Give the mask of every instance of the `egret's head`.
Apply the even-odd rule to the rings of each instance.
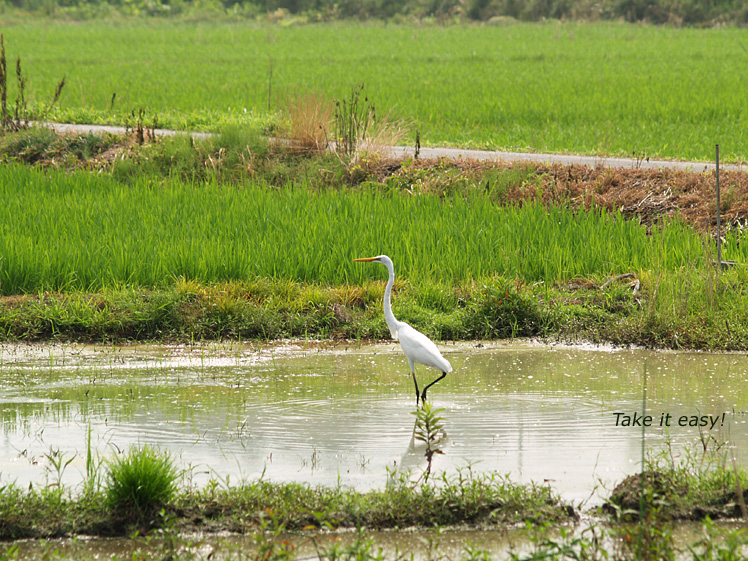
[[[386,264],[392,265],[391,259],[386,255],[380,255],[375,257],[365,258],[354,259],[354,262],[365,262],[378,263],[388,265]]]

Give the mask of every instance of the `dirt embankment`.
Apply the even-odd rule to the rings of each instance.
[[[392,176],[427,174],[450,168],[458,175],[483,183],[492,170],[524,170],[523,180],[508,187],[503,196],[507,202],[521,204],[526,201],[539,200],[547,204],[558,204],[589,208],[599,206],[611,211],[620,211],[626,218],[635,219],[648,226],[659,223],[664,219],[678,216],[700,232],[714,235],[716,222],[716,177],[714,172],[700,172],[664,169],[620,169],[600,168],[578,165],[496,162],[425,160],[416,162],[410,167],[390,166],[378,174],[380,179]],[[748,173],[741,171],[720,171],[720,202],[722,227],[742,229],[748,221]]]

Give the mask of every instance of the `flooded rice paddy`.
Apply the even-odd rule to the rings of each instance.
[[[361,491],[384,486],[393,474],[423,469],[426,460],[413,435],[415,397],[407,362],[397,344],[315,344],[302,342],[271,346],[224,344],[184,347],[4,346],[0,358],[0,484],[76,486],[85,480],[88,457],[98,462],[132,446],[150,444],[171,452],[186,473],[186,483],[199,486],[214,478],[231,484],[245,478],[349,486]],[[638,425],[646,376],[646,415],[651,415],[645,441],[648,451],[663,450],[669,442],[675,457],[701,439],[729,440],[739,461],[744,462],[748,448],[748,357],[735,354],[683,353],[515,344],[443,344],[442,348],[455,370],[429,391],[433,406],[443,409],[445,435],[441,443],[444,454],[435,457],[435,470],[453,472],[459,469],[507,474],[516,482],[547,482],[567,501],[588,505],[599,503],[622,478],[637,471],[641,460],[642,427]],[[422,385],[435,378],[435,371],[416,367]]]

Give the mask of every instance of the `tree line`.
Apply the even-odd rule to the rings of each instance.
[[[509,18],[524,21],[539,21],[545,19],[589,20],[618,20],[658,24],[689,25],[748,24],[748,4],[743,0],[0,0],[6,4],[25,10],[52,13],[60,7],[64,12],[71,9],[94,14],[103,6],[113,11],[136,15],[166,16],[194,12],[225,11],[235,15],[253,18],[266,17],[278,19],[297,16],[305,21],[323,21],[341,19],[373,19],[388,20],[428,18],[445,21],[494,21]]]

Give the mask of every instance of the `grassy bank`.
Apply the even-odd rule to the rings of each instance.
[[[7,136],[0,151],[11,164],[0,167],[0,293],[0,335],[4,340],[165,341],[296,337],[371,338],[388,337],[380,309],[385,271],[352,263],[355,257],[387,253],[396,261],[395,314],[437,339],[533,337],[717,350],[748,349],[748,296],[742,288],[748,273],[742,264],[718,274],[711,265],[714,250],[702,230],[711,228],[710,209],[713,178],[704,174],[634,170],[623,172],[560,167],[450,164],[446,162],[393,162],[375,154],[347,161],[329,153],[304,154],[271,144],[252,133],[233,130],[204,143],[182,138],[141,145],[90,136],[60,138],[43,129]],[[726,257],[745,264],[747,247],[740,243],[744,193],[748,186],[744,173],[723,178],[723,213],[729,226],[723,245]]]
[[[173,22],[156,19],[141,21],[31,22],[3,26],[9,62],[20,56],[29,78],[26,97],[44,108],[63,74],[68,84],[51,117],[64,122],[133,123],[132,112],[141,109],[163,126],[189,130],[214,129],[228,123],[260,125],[274,131],[282,122],[286,99],[295,92],[317,90],[327,99],[341,99],[362,82],[379,112],[413,122],[424,144],[609,155],[641,154],[661,158],[712,160],[714,144],[721,143],[723,160],[742,161],[748,157],[745,95],[748,77],[735,70],[735,61],[742,59],[748,30],[739,28],[687,29],[613,23],[552,22],[501,26],[440,26],[337,23],[300,26],[214,22]],[[12,84],[8,100],[16,96]],[[405,141],[414,143],[415,131]]]
[[[405,478],[393,480],[385,489],[360,493],[344,488],[311,487],[303,484],[247,481],[233,485],[215,480],[200,489],[179,487],[180,474],[171,458],[147,447],[122,453],[103,465],[91,461],[88,478],[78,493],[53,485],[22,490],[12,484],[0,487],[0,541],[27,538],[51,538],[76,535],[147,537],[152,558],[194,558],[196,532],[203,537],[219,531],[253,535],[254,547],[243,546],[240,559],[296,559],[294,542],[355,527],[359,534],[350,546],[335,545],[333,550],[316,549],[321,558],[385,559],[367,533],[379,530],[417,528],[438,532],[449,527],[490,529],[525,528],[521,542],[532,546],[511,552],[510,559],[668,559],[688,547],[693,559],[737,559],[748,542],[743,531],[717,528],[710,519],[741,516],[736,500],[736,489],[745,488],[748,482],[745,471],[728,468],[723,454],[705,445],[700,453],[688,454],[676,463],[666,449],[657,457],[646,460],[644,473],[627,478],[610,493],[610,500],[600,509],[594,509],[583,530],[575,532],[565,530],[579,521],[579,510],[561,501],[547,486],[519,485],[495,474],[475,475],[467,468],[450,477],[442,475],[414,483]],[[673,520],[701,520],[702,535],[695,541],[675,542]],[[488,556],[473,546],[465,551],[466,559],[484,559]],[[5,559],[16,559],[16,545],[3,546]]]
[[[574,342],[588,341],[621,345],[711,350],[748,350],[748,320],[744,293],[734,289],[744,282],[732,273],[719,280],[712,274],[694,271],[643,275],[644,294],[633,295],[630,285],[619,282],[603,290],[589,279],[549,287],[542,284],[527,284],[499,277],[455,285],[399,283],[393,305],[396,315],[437,340],[503,339],[525,337]],[[90,342],[115,342],[150,341],[179,342],[230,339],[331,338],[360,339],[390,338],[381,311],[384,282],[334,287],[269,280],[204,284],[182,280],[163,288],[113,288],[94,293],[78,292],[28,294],[0,299],[0,334],[5,341],[30,341],[51,340]]]
[[[518,485],[498,476],[474,476],[466,474],[454,480],[444,477],[435,485],[414,485],[402,482],[383,490],[358,493],[349,489],[317,487],[294,483],[280,484],[260,481],[243,483],[228,487],[217,481],[203,489],[175,492],[169,501],[148,503],[148,508],[141,510],[130,507],[112,507],[105,489],[74,495],[63,489],[22,490],[12,485],[0,488],[0,540],[52,537],[80,534],[99,535],[128,535],[138,529],[145,531],[165,526],[169,520],[172,528],[188,531],[251,533],[264,530],[285,531],[356,528],[383,529],[444,526],[464,524],[494,526],[523,522],[556,523],[572,519],[573,509],[560,501],[546,486]]]

